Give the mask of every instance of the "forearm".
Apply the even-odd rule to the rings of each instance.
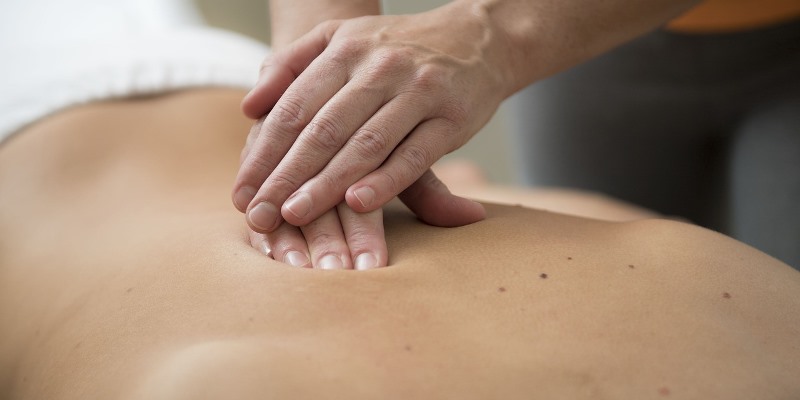
[[[490,38],[489,43],[498,48],[492,52],[497,56],[496,67],[506,70],[509,81],[509,95],[535,81],[598,55],[612,48],[658,27],[695,5],[698,0],[479,0],[456,0],[450,5],[470,9],[472,14],[482,21]]]
[[[377,15],[381,13],[380,0],[270,0],[272,47],[277,50],[290,43],[309,31],[318,24],[327,20],[336,19],[345,19],[368,15]]]

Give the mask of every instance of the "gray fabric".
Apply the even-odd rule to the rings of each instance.
[[[604,192],[721,231],[771,254],[796,268],[800,267],[800,21],[753,31],[729,34],[691,35],[656,31],[594,60],[537,83],[510,99],[514,148],[521,163],[520,180],[528,185],[574,187]]]

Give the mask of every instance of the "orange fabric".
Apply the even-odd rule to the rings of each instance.
[[[750,29],[786,21],[800,16],[800,0],[706,0],[668,24],[668,28],[674,31],[702,33],[707,32],[726,32]]]

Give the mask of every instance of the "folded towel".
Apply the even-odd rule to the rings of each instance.
[[[29,123],[68,106],[106,99],[152,94],[198,86],[251,87],[255,82],[260,63],[269,50],[264,44],[237,34],[205,26],[200,15],[190,2],[179,0],[4,0],[0,6],[0,77],[0,142]]]

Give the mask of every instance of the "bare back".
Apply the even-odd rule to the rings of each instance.
[[[487,221],[456,229],[434,228],[418,222],[399,206],[385,212],[391,267],[367,272],[296,269],[267,259],[249,246],[242,217],[230,205],[227,194],[248,122],[238,117],[239,91],[196,91],[154,98],[97,104],[68,111],[32,127],[0,149],[0,389],[6,399],[124,398],[129,399],[305,398],[791,398],[800,396],[800,275],[786,265],[726,237],[690,225],[658,220],[612,223],[516,207],[490,206]]]

